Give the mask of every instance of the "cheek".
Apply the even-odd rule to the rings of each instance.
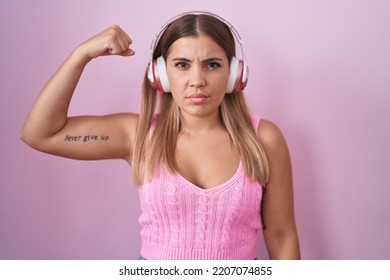
[[[215,73],[214,78],[216,80],[220,83],[227,85],[227,84],[229,77],[230,71],[229,67],[224,67],[222,70],[217,73]]]
[[[229,77],[229,73],[225,74],[227,75],[223,74],[225,75],[220,75],[217,77],[215,77],[215,81],[217,81],[214,83],[217,88],[223,90],[221,89],[226,90],[227,85],[228,83]]]

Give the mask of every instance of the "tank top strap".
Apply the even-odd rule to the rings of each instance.
[[[257,132],[261,118],[257,116],[253,116],[252,114],[251,118],[253,126],[255,130],[255,132]]]
[[[157,114],[153,115],[153,116],[151,120],[149,132],[149,137],[151,138],[155,129],[158,117],[158,114]]]

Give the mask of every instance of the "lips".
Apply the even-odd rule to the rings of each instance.
[[[204,102],[207,101],[208,97],[207,95],[200,93],[197,93],[193,94],[187,97],[190,101],[191,103],[195,104],[199,104]]]
[[[200,93],[196,93],[191,95],[187,98],[206,98],[208,97],[204,94]]]

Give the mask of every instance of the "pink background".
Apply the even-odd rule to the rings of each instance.
[[[214,12],[224,17],[234,25],[244,40],[250,74],[246,95],[253,113],[274,121],[280,126],[289,144],[294,168],[296,215],[301,244],[302,257],[306,259],[390,259],[390,202],[390,148],[390,1],[378,0],[220,1],[112,1],[44,0],[36,1],[0,0],[0,101],[1,110],[0,127],[1,154],[0,185],[0,259],[134,259],[138,257],[140,245],[138,218],[140,213],[137,192],[132,182],[129,167],[123,162],[114,160],[95,162],[74,161],[43,154],[29,148],[17,138],[30,106],[44,84],[75,46],[111,24],[118,24],[130,34],[136,54],[134,58],[105,57],[92,62],[87,68],[78,87],[70,114],[103,114],[122,111],[139,112],[142,77],[148,60],[150,42],[158,29],[170,18],[184,11],[201,9]],[[258,258],[267,258],[261,235],[259,236]]]

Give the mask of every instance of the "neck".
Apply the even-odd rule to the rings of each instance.
[[[207,116],[198,116],[190,115],[183,113],[181,113],[181,117],[183,122],[183,126],[182,131],[189,134],[194,135],[198,135],[202,134],[207,133],[213,130],[222,128],[223,127],[221,118],[220,117],[218,110],[217,112]]]

